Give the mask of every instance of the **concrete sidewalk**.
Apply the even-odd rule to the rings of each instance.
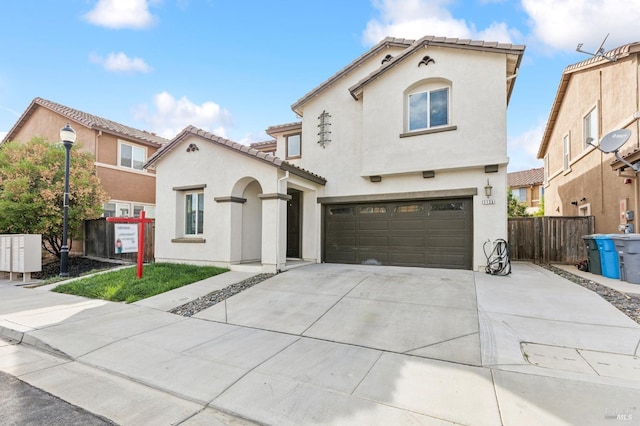
[[[0,335],[15,340],[0,344],[0,369],[78,406],[122,424],[296,424],[484,424],[488,425],[569,424],[640,424],[640,366],[639,362],[640,326],[592,292],[531,264],[515,263],[511,277],[499,277],[465,271],[327,264],[306,266],[276,276],[188,319],[165,311],[248,275],[228,275],[131,305],[101,301],[0,284]]]

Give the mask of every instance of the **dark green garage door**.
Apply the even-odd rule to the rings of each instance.
[[[439,268],[472,269],[473,223],[472,199],[447,199],[439,200],[346,204],[324,206],[325,227],[324,232],[324,261],[332,263],[372,264],[402,266],[415,266]]]

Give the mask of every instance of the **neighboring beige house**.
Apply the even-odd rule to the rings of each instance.
[[[538,159],[544,159],[545,215],[558,216],[578,216],[593,215],[595,219],[595,232],[600,233],[620,233],[623,226],[635,223],[626,217],[625,211],[638,212],[638,180],[633,170],[615,159],[614,153],[606,154],[588,143],[597,145],[603,136],[616,129],[629,129],[632,133],[631,139],[621,149],[621,154],[633,163],[640,160],[640,143],[638,136],[640,109],[640,42],[635,42],[617,48],[604,54],[609,59],[599,56],[565,67],[538,153]]]
[[[156,239],[156,260],[229,266],[233,269],[248,269],[272,272],[287,270],[287,259],[326,262],[452,268],[481,270],[486,264],[483,243],[507,236],[506,194],[507,172],[506,111],[525,46],[427,36],[418,40],[386,38],[291,106],[302,121],[268,128],[267,133],[276,139],[275,156],[216,136],[190,126],[150,158],[146,166],[156,168],[157,186]]]
[[[11,141],[27,142],[34,137],[42,137],[53,143],[59,142],[59,131],[68,121],[77,133],[77,139],[73,149],[80,149],[94,155],[95,159],[96,173],[110,197],[109,202],[104,205],[104,216],[138,216],[141,210],[145,210],[147,217],[155,217],[155,171],[142,168],[145,163],[167,140],[152,133],[136,129],[41,98],[35,98],[5,137],[2,142]]]
[[[527,214],[532,214],[539,211],[540,204],[544,194],[544,188],[543,184],[544,176],[544,168],[536,168],[532,169],[508,173],[507,178],[507,183],[509,190],[518,202],[525,205]]]

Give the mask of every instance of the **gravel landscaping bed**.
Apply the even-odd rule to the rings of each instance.
[[[628,294],[621,292],[587,279],[548,264],[546,265],[539,265],[560,276],[595,292],[629,317],[636,322],[640,324],[640,296]]]
[[[265,280],[274,276],[274,274],[259,274],[242,281],[230,285],[220,290],[215,291],[173,309],[168,312],[187,317],[190,317],[205,309],[210,307],[224,300]]]

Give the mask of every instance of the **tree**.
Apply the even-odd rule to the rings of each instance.
[[[530,215],[526,211],[526,206],[518,201],[512,193],[510,189],[511,188],[507,188],[507,197],[508,201],[507,205],[508,209],[508,217],[526,217]]]
[[[29,143],[7,142],[0,147],[0,213],[0,233],[21,234],[42,234],[43,248],[59,258],[62,244],[65,155],[65,148],[58,144],[52,144],[41,138],[33,138]],[[82,224],[84,220],[101,217],[103,204],[108,199],[99,179],[95,174],[94,159],[90,153],[80,152],[76,144],[71,150],[68,236],[71,242],[82,235]]]
[[[539,203],[539,209],[533,215],[533,216],[540,217],[544,216],[544,196],[542,196]]]

